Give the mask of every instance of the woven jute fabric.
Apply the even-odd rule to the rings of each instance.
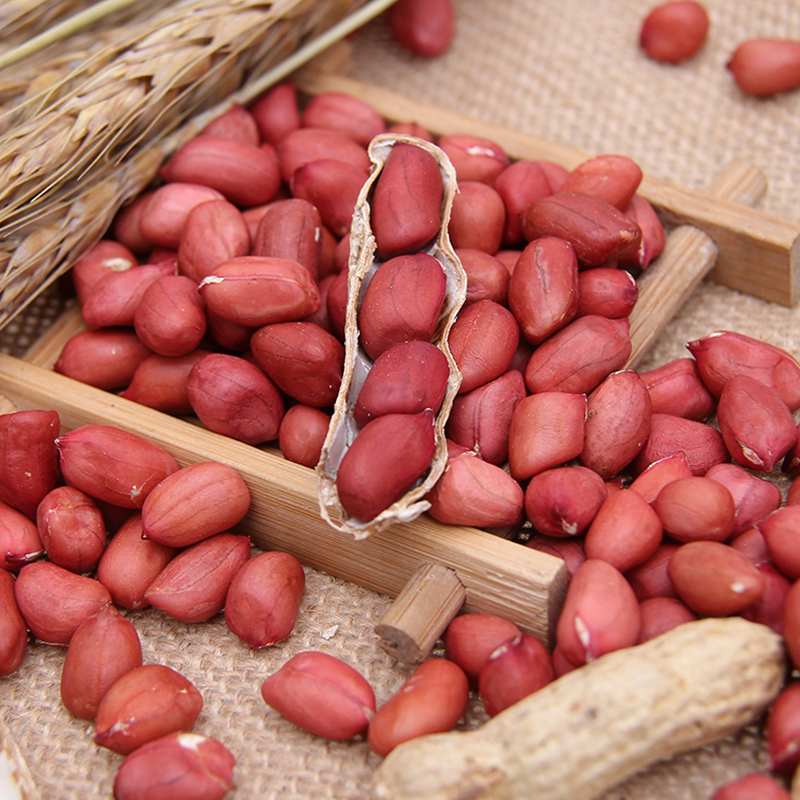
[[[645,0],[455,0],[458,33],[448,54],[431,61],[410,57],[390,41],[385,19],[375,20],[353,39],[352,75],[437,105],[594,153],[622,152],[636,159],[648,174],[702,191],[727,162],[740,157],[763,169],[770,187],[759,208],[797,222],[800,179],[800,91],[758,101],[740,94],[724,65],[737,43],[749,37],[800,37],[800,4],[779,0],[745,3],[707,0],[712,24],[708,42],[697,58],[676,67],[648,61],[637,48],[638,27],[651,4]],[[300,731],[265,706],[259,692],[261,682],[293,654],[314,648],[339,656],[365,674],[381,705],[411,673],[380,650],[374,629],[391,600],[310,569],[296,630],[281,644],[252,653],[228,631],[221,617],[190,626],[151,610],[129,614],[142,639],[145,662],[162,662],[184,673],[202,692],[206,703],[195,730],[221,739],[237,756],[233,800],[329,798],[360,800],[368,796],[371,773],[379,761],[364,741],[329,742]],[[93,726],[69,716],[61,703],[58,684],[65,650],[33,643],[18,674],[0,680],[0,706],[34,774],[43,800],[108,798],[120,757],[92,744]],[[732,329],[767,340],[800,354],[800,310],[773,305],[705,281],[690,298],[640,366],[646,368],[686,354],[685,343],[717,329]],[[655,766],[607,793],[606,800],[704,799],[722,782],[750,771],[766,769],[767,759],[759,724],[732,737]],[[0,333],[0,348],[18,356],[60,312],[59,294],[54,290],[37,299],[26,312]],[[479,702],[474,698],[461,727],[474,727],[486,719]],[[580,753],[568,753],[580,770]]]

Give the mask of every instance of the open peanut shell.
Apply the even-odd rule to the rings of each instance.
[[[319,505],[322,517],[334,528],[360,539],[380,531],[393,524],[411,522],[431,506],[424,497],[442,474],[448,458],[444,428],[461,382],[461,375],[447,345],[449,331],[465,299],[468,279],[449,239],[448,229],[454,194],[458,192],[455,171],[449,159],[440,148],[421,139],[399,134],[385,134],[373,138],[368,150],[372,164],[370,176],[362,188],[354,211],[351,229],[343,378],[317,468]],[[446,276],[445,298],[432,341],[446,357],[450,368],[446,394],[434,421],[436,449],[430,465],[420,480],[400,498],[371,520],[355,519],[347,514],[339,501],[336,479],[340,463],[359,430],[352,414],[359,392],[373,364],[359,341],[358,314],[363,294],[373,274],[382,263],[376,256],[376,244],[371,225],[371,199],[374,186],[393,147],[402,142],[423,148],[435,158],[442,174],[444,189],[439,232],[423,251],[439,262]]]

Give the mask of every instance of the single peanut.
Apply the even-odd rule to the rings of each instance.
[[[770,557],[775,566],[791,579],[795,580],[800,577],[800,557],[798,557],[798,537],[800,537],[800,506],[787,506],[774,510],[755,525],[762,534]]]
[[[488,716],[493,717],[507,708],[550,683],[555,677],[551,656],[545,645],[537,639],[527,634],[522,634],[513,640],[505,642],[492,652],[480,672],[478,684],[478,689]]]
[[[651,597],[640,602],[640,608],[642,619],[642,626],[637,644],[648,641],[686,622],[694,621],[698,618],[682,601],[672,597]]]
[[[3,568],[0,572],[0,675],[11,675],[19,668],[26,654],[28,642],[28,630],[26,622],[20,612],[15,596],[15,577],[8,571]]]
[[[225,532],[211,536],[188,547],[173,558],[149,586],[144,597],[146,602],[175,618],[188,623],[204,621],[222,611],[229,586],[235,575],[250,557],[250,542],[248,537]]]
[[[203,707],[203,697],[194,684],[174,669],[160,664],[143,664],[129,671],[120,677],[108,688],[98,706],[95,723],[94,743],[122,755],[126,755],[146,743],[174,732],[190,730],[195,723]]]
[[[203,128],[200,135],[208,135],[234,139],[257,147],[261,141],[260,133],[255,119],[248,109],[235,102],[228,110],[214,119]]]
[[[738,87],[747,94],[762,97],[793,90],[800,86],[800,42],[796,40],[781,39],[757,38],[746,40],[737,46],[726,65]]]
[[[721,542],[707,540],[703,541],[691,541],[681,545],[671,557],[668,569],[670,579],[678,595],[694,613],[705,616],[723,616],[740,612],[758,600],[764,594],[765,578],[744,554]]]
[[[135,254],[145,254],[152,250],[155,245],[143,233],[139,227],[139,223],[144,209],[153,195],[154,190],[148,190],[137,196],[120,210],[115,217],[111,229],[114,240],[126,247]]]
[[[423,735],[451,731],[466,709],[469,697],[469,687],[466,675],[456,663],[445,659],[433,658],[421,663],[411,676],[389,700],[379,708],[370,722],[367,734],[370,750],[381,756],[385,756],[400,744]]]
[[[497,143],[488,139],[467,134],[449,134],[440,137],[438,142],[439,146],[449,158],[455,169],[459,184],[468,181],[478,181],[489,184],[493,183],[496,178],[510,163],[510,159],[502,147]]]
[[[534,530],[541,534],[564,537],[579,536],[586,531],[607,497],[607,491],[602,477],[592,470],[583,466],[569,465],[545,470],[534,475],[525,489],[525,513]]]
[[[428,469],[435,451],[433,411],[427,410],[416,414],[388,414],[375,418],[358,433],[342,459],[337,472],[336,483],[341,504],[349,515],[360,520],[371,520],[403,496]],[[403,458],[398,460],[397,453],[403,453]]]
[[[161,447],[139,435],[109,425],[89,424],[63,434],[56,439],[61,471],[67,483],[80,489],[95,498],[123,508],[141,508],[147,495],[161,480],[179,469],[179,465],[172,455]]]
[[[228,628],[252,649],[257,649],[283,640],[293,631],[305,587],[305,574],[301,563],[292,554],[276,551],[267,551],[250,558],[236,574],[228,590],[225,607],[225,618]]]
[[[775,699],[768,712],[765,729],[766,742],[769,755],[769,769],[780,774],[792,774],[800,762],[800,727],[798,723],[800,708],[800,682],[793,680],[786,685]]]
[[[519,160],[508,165],[495,179],[493,186],[503,199],[506,211],[506,218],[503,236],[503,246],[508,247],[521,243],[523,239],[521,228],[520,216],[534,201],[553,193],[541,161]]]
[[[508,270],[498,258],[482,251],[470,248],[458,248],[456,253],[467,275],[467,293],[464,301],[465,305],[485,299],[493,300],[503,305],[507,305],[510,275]]]
[[[652,261],[660,256],[666,245],[666,232],[659,216],[649,201],[637,193],[633,197],[624,213],[637,224],[641,231],[641,242],[635,253],[630,254],[620,259],[621,266],[626,266],[630,264],[640,270],[646,269]]]
[[[603,154],[584,161],[570,171],[560,190],[580,193],[601,199],[623,212],[630,203],[641,182],[643,174],[638,164],[626,155]]]
[[[677,597],[668,572],[669,562],[674,554],[681,545],[670,542],[664,542],[658,546],[653,554],[643,562],[626,572],[626,577],[631,585],[637,598],[641,601],[651,597]]]
[[[599,508],[586,533],[584,544],[587,557],[606,561],[624,573],[642,564],[655,554],[663,539],[663,526],[657,514],[641,495],[630,489],[623,488],[607,497]]]
[[[297,169],[308,163],[322,159],[329,159],[343,161],[363,172],[369,172],[370,160],[365,148],[340,132],[322,128],[299,128],[286,134],[277,148],[277,152],[284,181],[289,185]]]
[[[582,270],[578,277],[578,304],[576,316],[597,315],[615,319],[629,316],[638,298],[638,286],[632,275],[627,270],[608,267],[596,267],[588,270]]]
[[[197,733],[181,731],[172,733],[144,744],[129,754],[121,764],[116,774],[113,788],[115,800],[139,800],[146,797],[150,800],[180,800],[191,798],[195,800],[221,800],[232,788],[235,759],[230,750],[217,740]]]
[[[454,196],[448,231],[453,246],[457,249],[470,248],[493,254],[500,250],[506,217],[505,206],[499,193],[487,183],[475,180],[469,181],[459,182],[459,192]]]
[[[93,246],[73,264],[69,273],[76,292],[79,306],[83,306],[88,295],[95,283],[107,274],[125,271],[137,265],[137,259],[130,249],[120,242],[110,239],[102,239]]]
[[[284,399],[276,385],[259,366],[242,357],[221,353],[209,353],[196,363],[187,377],[186,389],[191,408],[205,427],[212,431],[249,444],[259,444],[276,439],[285,409]]]
[[[770,561],[770,557],[766,544],[765,538],[759,529],[754,526],[733,538],[730,542],[731,546],[745,554],[748,558],[755,566],[759,566]]]
[[[716,399],[705,386],[700,376],[696,360],[688,357],[675,359],[655,368],[639,373],[650,395],[652,409],[654,413],[667,413],[698,421],[704,421],[712,414],[716,407]]]
[[[147,589],[170,560],[178,553],[178,549],[164,545],[143,537],[141,513],[134,513],[120,527],[109,542],[100,559],[97,569],[97,579],[109,592],[114,603],[124,608],[131,609],[144,608],[147,604],[144,597]]]
[[[740,534],[762,520],[779,507],[782,499],[780,489],[772,482],[759,478],[741,466],[734,464],[717,464],[707,471],[705,477],[719,482],[727,487],[733,497],[736,509],[733,536]]]
[[[319,210],[310,201],[297,197],[274,201],[269,205],[260,219],[253,237],[252,254],[258,256],[285,258],[295,261],[305,266],[316,280],[319,275],[319,263],[322,244],[322,221]]]
[[[436,161],[430,153],[412,144],[400,142],[393,147],[374,186],[371,204],[371,222],[378,257],[385,260],[398,255],[418,252],[437,235],[441,222],[441,208],[444,191],[442,176]]]
[[[58,412],[50,410],[33,409],[0,414],[0,500],[25,514],[29,519],[35,519],[37,505],[44,496],[56,486],[59,481],[58,451],[55,442],[60,430],[60,418]]]
[[[450,46],[455,32],[455,15],[452,0],[399,0],[389,10],[389,25],[393,38],[404,48],[414,55],[426,58],[434,58],[444,54]]]
[[[457,615],[448,625],[443,636],[446,657],[460,666],[472,686],[477,688],[478,677],[482,668],[492,653],[504,643],[521,636],[521,632],[515,623],[497,615],[472,612]]]
[[[535,533],[524,543],[529,547],[561,559],[565,562],[570,578],[574,575],[578,568],[587,558],[582,540],[577,540],[570,538],[553,537]]]
[[[248,110],[256,121],[262,140],[276,146],[292,131],[301,128],[301,115],[298,103],[297,92],[294,82],[289,79],[275,85],[251,105]]]
[[[648,503],[652,503],[662,488],[668,483],[679,478],[689,477],[693,474],[685,454],[682,450],[672,455],[666,456],[652,463],[639,473],[629,487],[642,495]]]
[[[15,595],[19,610],[34,636],[46,644],[67,645],[79,625],[111,600],[108,590],[96,579],[74,573],[48,561],[39,561],[25,565],[21,568],[15,584]]]
[[[760,598],[755,602],[741,611],[740,615],[744,618],[767,626],[780,636],[784,636],[784,614],[786,601],[793,582],[769,562],[763,562],[755,566],[765,579],[764,589]]]
[[[69,642],[61,674],[60,688],[61,698],[68,711],[81,719],[94,720],[102,698],[114,682],[131,670],[142,665],[142,648],[136,628],[109,601],[78,626]]]
[[[294,724],[315,735],[334,740],[347,740],[365,732],[376,710],[375,696],[371,686],[359,672],[342,660],[324,652],[304,651],[292,657],[262,683],[261,693],[265,703]]]
[[[702,4],[693,0],[671,0],[652,9],[646,16],[640,29],[639,44],[645,54],[656,61],[673,64],[679,63],[695,56],[703,46],[707,38],[710,23],[708,13]]]
[[[323,410],[298,403],[288,408],[281,421],[278,436],[278,443],[282,455],[287,460],[313,469],[320,459],[322,449],[330,424],[330,414]]]
[[[735,519],[735,505],[733,497],[725,485],[704,476],[692,476],[676,480],[663,487],[653,502],[652,507],[660,519],[666,533],[672,538],[680,542],[707,540],[721,542],[727,541],[733,534]]]
[[[302,123],[305,127],[333,129],[345,134],[361,145],[366,147],[374,137],[387,131],[383,120],[371,105],[357,97],[342,93],[329,91],[320,93],[310,99],[303,112]]]

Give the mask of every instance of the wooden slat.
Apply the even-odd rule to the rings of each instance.
[[[411,524],[395,526],[382,534],[358,541],[329,527],[320,517],[315,472],[270,453],[214,433],[8,355],[0,354],[0,390],[21,409],[40,408],[58,411],[64,431],[89,423],[107,424],[138,433],[166,448],[183,465],[209,460],[225,462],[239,471],[252,491],[252,508],[240,527],[258,546],[291,552],[307,565],[394,598],[423,563],[440,564],[455,570],[466,591],[464,609],[505,616],[539,639],[552,643],[556,621],[566,592],[567,572],[563,561],[479,530],[441,524],[425,515]]]
[[[781,305],[792,306],[800,299],[800,225],[760,211],[681,186],[645,174],[639,192],[652,203],[671,224],[688,223],[705,232],[713,239],[719,251],[719,258],[709,278],[730,287]],[[490,139],[501,145],[512,159],[550,160],[571,169],[594,154],[506,128],[456,112],[420,102],[412,98],[340,75],[320,73],[309,69],[298,73],[296,83],[299,89],[308,94],[315,95],[325,91],[336,91],[354,94],[370,104],[387,119],[394,121],[415,121],[435,134],[468,133]]]

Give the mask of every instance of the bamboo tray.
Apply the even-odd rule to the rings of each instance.
[[[416,624],[435,625],[428,648],[458,609],[503,615],[547,643],[551,643],[568,579],[563,562],[486,531],[440,524],[426,515],[411,524],[396,526],[383,534],[358,542],[331,529],[318,514],[315,471],[285,461],[274,448],[249,446],[207,431],[194,421],[177,419],[54,373],[51,368],[66,340],[83,327],[75,307],[66,313],[21,360],[0,354],[0,390],[20,408],[48,408],[58,411],[65,431],[87,423],[104,423],[137,432],[167,448],[182,465],[204,460],[222,460],[240,471],[252,490],[253,506],[240,527],[260,547],[290,551],[308,566],[395,598],[426,565],[444,566],[454,597],[439,596]],[[718,175],[706,193],[691,191],[645,175],[641,190],[671,225],[666,251],[640,278],[640,297],[631,319],[633,350],[628,366],[634,368],[704,276],[784,305],[794,305],[800,288],[800,226],[749,208],[767,189],[760,171],[737,161]],[[571,169],[589,154],[442,110],[342,76],[308,69],[294,76],[300,89],[310,96],[325,91],[345,91],[367,100],[391,121],[415,120],[435,133],[470,133],[497,141],[514,158],[548,159]]]

